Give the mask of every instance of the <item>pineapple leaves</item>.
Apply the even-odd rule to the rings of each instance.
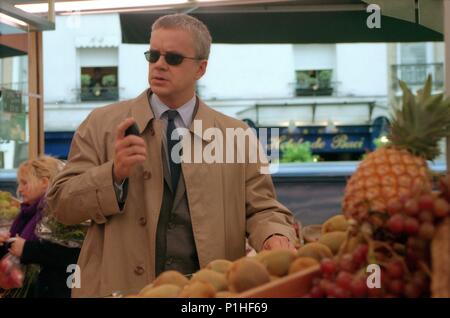
[[[432,77],[429,75],[424,86],[415,96],[405,82],[400,81],[400,86],[403,92],[401,107],[395,107],[391,119],[391,126],[389,138],[393,146],[400,148],[406,149],[415,154],[430,160],[434,159],[441,152],[438,143],[443,137],[450,136],[450,99],[444,99],[444,94],[432,95]]]
[[[432,84],[432,76],[430,75],[428,75],[426,82],[423,88],[417,91],[417,95],[419,102],[419,103],[423,103],[431,96]]]

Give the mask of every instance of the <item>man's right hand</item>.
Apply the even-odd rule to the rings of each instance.
[[[135,122],[134,118],[128,118],[118,125],[115,146],[115,150],[113,170],[114,181],[119,184],[130,175],[132,168],[137,164],[145,162],[147,155],[146,146],[143,138],[137,136],[131,135],[125,137],[125,130]]]

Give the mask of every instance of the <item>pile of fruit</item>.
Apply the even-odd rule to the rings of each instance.
[[[233,262],[222,260],[213,261],[205,268],[195,273],[190,280],[178,272],[170,271],[162,273],[155,281],[141,290],[135,297],[231,297],[286,276],[303,271],[307,268],[317,268],[317,275],[312,281],[312,285],[305,297],[427,297],[435,295],[431,287],[439,281],[442,295],[450,294],[450,177],[439,177],[433,175],[427,165],[427,160],[433,160],[439,153],[438,141],[450,135],[450,99],[444,100],[443,95],[431,96],[432,83],[429,77],[423,89],[415,97],[403,82],[403,106],[397,109],[391,121],[390,143],[367,156],[350,179],[345,190],[342,215],[335,216],[324,223],[316,241],[308,243],[298,249],[296,254],[287,250],[264,251],[252,257],[246,257]]]
[[[15,198],[8,192],[6,192],[0,191],[0,223],[6,222],[10,222],[16,217],[20,210],[20,202]]]
[[[193,274],[190,279],[181,273],[174,271],[167,271],[162,273],[150,284],[146,286],[137,294],[128,296],[150,298],[156,297],[169,298],[177,297],[190,298],[221,298],[236,297],[241,293],[266,284],[297,273],[313,267],[319,268],[321,260],[327,257],[331,257],[337,253],[340,244],[345,240],[347,231],[349,225],[344,216],[336,216],[327,221],[322,227],[323,234],[319,242],[307,244],[299,248],[297,253],[290,250],[282,249],[261,252],[253,256],[244,257],[233,262],[226,260],[214,260],[204,268]]]
[[[314,297],[426,297],[431,295],[430,281],[443,280],[449,282],[450,266],[447,261],[447,270],[433,271],[433,258],[430,251],[436,230],[450,214],[450,177],[438,178],[432,174],[427,165],[426,160],[433,160],[439,153],[438,141],[450,135],[450,99],[444,100],[443,95],[431,96],[431,77],[425,86],[415,97],[403,82],[403,107],[397,109],[391,123],[390,144],[368,155],[350,179],[346,187],[343,203],[343,212],[350,225],[345,238],[336,256],[321,260],[321,276],[314,280],[312,288],[307,296]],[[449,252],[444,249],[436,258],[447,258]]]
[[[360,222],[350,221],[346,239],[341,243],[337,255],[330,258],[324,258],[321,262],[321,277],[314,280],[313,287],[307,296],[316,297],[430,297],[430,284],[432,277],[431,258],[430,249],[436,226],[450,213],[450,206],[443,191],[437,192],[430,191],[413,194],[398,201],[393,199],[387,207],[387,213],[371,212],[369,217],[364,221]],[[370,278],[379,279],[379,284],[374,283],[371,289]],[[374,271],[378,271],[378,278],[372,275]],[[376,265],[375,269],[369,265]]]
[[[319,267],[319,261],[315,258],[296,255],[291,250],[279,249],[278,250],[264,251],[252,257],[244,257],[233,262],[226,260],[215,260],[210,263],[204,268],[193,274],[190,279],[178,272],[174,271],[167,271],[162,273],[150,284],[142,289],[138,294],[128,296],[132,297],[157,298],[171,298],[175,297],[192,298],[221,298],[236,297],[240,293],[293,274],[313,266]]]

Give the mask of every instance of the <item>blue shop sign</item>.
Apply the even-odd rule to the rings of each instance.
[[[258,127],[267,129],[269,144],[271,139],[270,133],[272,128],[277,128],[279,132],[279,137],[281,141],[286,140],[292,140],[296,142],[310,142],[313,154],[330,153],[363,153],[372,151],[376,148],[374,141],[382,135],[387,135],[388,131],[389,123],[388,119],[384,117],[378,117],[373,121],[372,125],[352,125],[331,127],[323,126],[305,126],[289,128],[290,127]],[[246,121],[250,127],[257,128],[251,121]]]
[[[337,153],[359,153],[369,151],[373,148],[370,134],[333,134],[311,135],[303,135],[300,134],[296,135],[291,135],[292,139],[297,142],[310,142],[312,152],[317,154],[334,152]]]

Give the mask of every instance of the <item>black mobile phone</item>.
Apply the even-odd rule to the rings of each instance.
[[[134,124],[130,126],[126,129],[125,134],[125,136],[131,135],[135,135],[137,136],[141,135],[139,133],[139,129],[136,123],[132,123]]]

